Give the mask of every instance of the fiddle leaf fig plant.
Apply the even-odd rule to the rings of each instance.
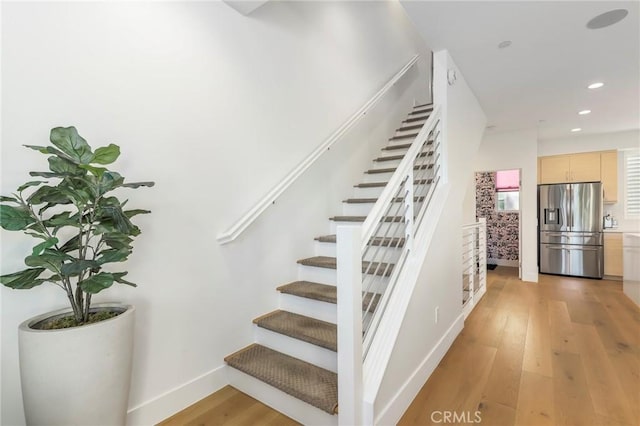
[[[121,201],[114,195],[114,191],[123,188],[152,187],[154,182],[129,183],[118,173],[106,168],[120,156],[120,148],[113,144],[93,150],[84,138],[79,135],[75,127],[55,127],[50,134],[51,146],[24,146],[47,155],[49,172],[31,171],[30,175],[37,179],[29,181],[18,187],[11,196],[0,196],[0,227],[10,231],[21,231],[35,239],[37,243],[24,261],[28,268],[18,272],[0,276],[0,283],[14,289],[30,289],[44,283],[52,283],[58,286],[65,292],[73,311],[74,325],[81,325],[89,321],[91,297],[116,283],[137,286],[125,279],[126,271],[112,272],[117,264],[125,261],[132,252],[132,241],[142,231],[130,221],[135,215],[151,213],[141,209],[125,209],[128,200]]]

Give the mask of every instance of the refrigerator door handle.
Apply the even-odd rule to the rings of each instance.
[[[587,251],[598,251],[598,248],[590,247],[573,247],[553,246],[548,246],[549,249],[555,250],[574,251],[572,250]]]

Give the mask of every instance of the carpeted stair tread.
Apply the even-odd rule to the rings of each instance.
[[[328,219],[332,221],[341,222],[364,222],[367,216],[335,216]],[[402,216],[384,216],[384,222],[401,222],[406,219]]]
[[[389,138],[389,141],[401,140],[403,139],[414,138],[419,134],[417,133],[411,133],[413,134],[408,134],[404,135],[396,136]]]
[[[370,241],[371,245],[378,246],[388,247],[390,246],[394,248],[397,247],[402,247],[404,244],[404,238],[392,237],[372,237]],[[335,234],[327,235],[316,237],[315,240],[320,242],[329,243],[336,243],[337,239],[336,233]]]
[[[410,123],[419,121],[424,120],[426,121],[429,117],[428,113],[427,115],[419,117],[414,117],[403,120],[402,124],[403,123]]]
[[[396,129],[397,132],[408,131],[413,130],[420,129],[424,126],[421,124],[417,124],[419,125],[414,125],[399,127],[401,128]]]
[[[327,256],[316,256],[298,260],[297,263],[302,265],[330,269],[336,269],[336,258]],[[390,276],[394,266],[393,264],[382,263],[363,261],[362,264],[362,269],[363,273],[374,274],[382,276]]]
[[[365,174],[371,174],[390,173],[397,171],[397,167],[392,167],[390,168],[372,169],[365,171]],[[433,167],[433,165],[431,164],[420,164],[422,165],[418,165],[414,166],[414,170],[422,170]]]
[[[361,188],[366,188],[383,187],[387,186],[388,182],[366,182],[355,185],[354,186],[354,187]],[[414,180],[414,185],[431,184],[433,180],[433,179],[429,178],[430,179],[420,179]]]
[[[343,201],[344,203],[353,204],[357,204],[376,203],[378,199],[379,198],[351,198]],[[420,196],[418,197],[414,197],[414,202],[421,202],[423,201],[425,197],[424,196]],[[403,202],[405,198],[401,197],[396,197],[393,202]]]
[[[253,344],[225,358],[227,364],[272,386],[288,394],[320,409],[330,414],[336,414],[338,401],[337,374],[298,359],[257,344]]]
[[[310,299],[336,304],[336,287],[334,286],[318,283],[307,281],[296,281],[281,286],[276,289],[282,293],[289,294]]]
[[[303,281],[297,281],[278,287],[278,290],[283,293],[305,298],[336,304],[337,302],[337,287],[318,283]],[[380,299],[380,294],[367,293],[363,299],[363,310],[369,308],[370,312],[374,311]],[[373,302],[371,303],[372,298],[373,296]]]
[[[337,330],[336,325],[331,323],[289,312],[280,310],[277,310],[254,320],[254,323],[258,326],[287,336],[313,344],[333,351],[337,351]]]
[[[387,156],[383,157],[379,157],[373,160],[375,162],[381,162],[388,161],[401,160],[404,158],[405,154],[398,154],[400,155]],[[428,155],[430,153],[424,152],[420,154],[416,157],[424,157]]]

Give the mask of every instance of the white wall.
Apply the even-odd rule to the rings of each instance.
[[[579,136],[563,139],[538,141],[538,155],[543,156],[595,151],[611,150],[618,149],[618,202],[614,204],[604,204],[604,213],[609,213],[618,220],[619,226],[619,230],[631,232],[640,232],[640,220],[625,217],[624,212],[624,185],[625,181],[624,170],[624,150],[640,148],[640,130],[629,131],[601,134]]]
[[[395,424],[423,385],[462,327],[462,246],[463,202],[468,183],[472,176],[472,162],[479,147],[486,122],[486,118],[477,100],[466,83],[462,74],[446,51],[441,51],[434,54],[434,99],[436,103],[442,103],[446,112],[446,144],[446,167],[448,175],[449,191],[442,215],[437,220],[437,227],[408,308],[375,404],[376,416],[380,424]],[[458,78],[453,86],[446,85],[446,69],[456,69]],[[439,320],[435,322],[435,307],[439,307]]]
[[[502,133],[485,133],[483,140],[474,163],[474,171],[486,171],[516,169],[520,169],[522,185],[520,195],[520,219],[522,232],[521,247],[522,277],[523,281],[538,282],[537,257],[537,135],[535,130]]]
[[[225,384],[223,357],[252,341],[252,318],[276,307],[276,286],[297,278],[295,260],[312,254],[312,237],[329,230],[325,218],[339,212],[340,200],[349,194],[366,163],[414,101],[426,102],[429,64],[424,59],[345,140],[329,152],[234,243],[220,248],[214,239],[349,117],[415,54],[430,55],[397,2],[269,2],[245,18],[221,2],[118,2],[2,3],[2,175],[0,193],[9,193],[28,178],[27,171],[42,168],[44,157],[20,145],[45,143],[50,127],[74,125],[93,144],[119,143],[124,154],[114,167],[132,180],[156,180],[156,187],[131,193],[131,206],[149,208],[154,212],[136,221],[143,230],[127,268],[139,288],[116,288],[95,299],[124,301],[137,305],[136,341],[129,423],[152,424]],[[64,295],[52,285],[25,292],[0,288],[2,320],[2,425],[24,425],[17,361],[17,326],[24,318],[66,305]],[[2,274],[18,270],[32,243],[16,233],[2,232]]]

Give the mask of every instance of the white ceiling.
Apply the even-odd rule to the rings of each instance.
[[[539,139],[565,138],[580,134],[606,133],[640,128],[640,1],[401,1],[429,46],[434,50],[447,49],[455,61],[488,117],[488,124],[496,126],[491,132],[502,132],[539,127]],[[596,30],[586,29],[586,22],[604,12],[620,8],[630,11],[625,19],[612,26]],[[605,87],[588,91],[585,86],[596,81],[604,81]],[[512,45],[504,50],[497,47],[504,40],[512,40]],[[579,116],[577,111],[591,109],[591,114]],[[571,133],[571,128],[581,127],[583,132]]]

